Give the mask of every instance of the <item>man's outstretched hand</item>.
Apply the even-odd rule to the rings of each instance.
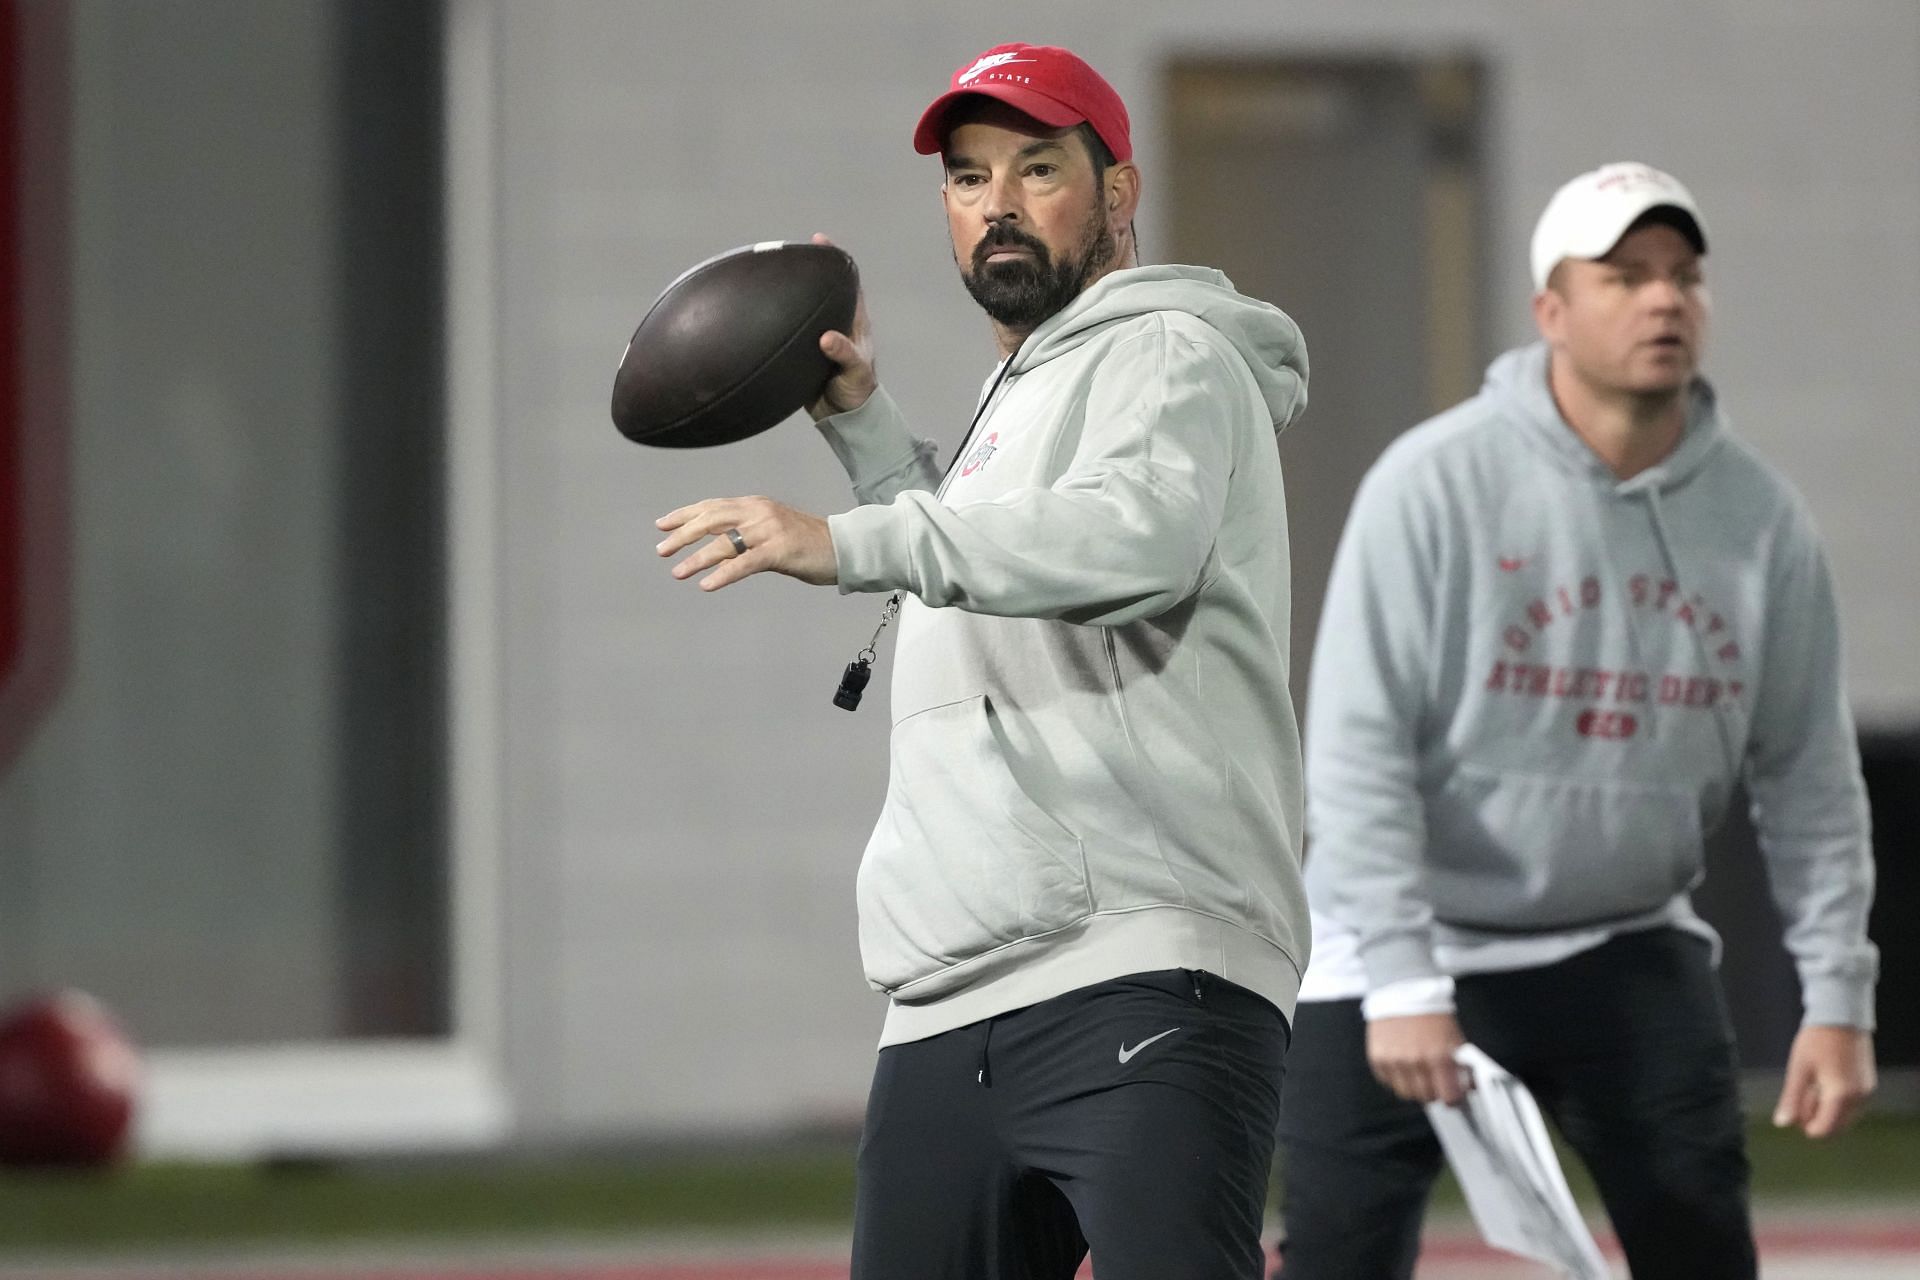
[[[668,536],[655,547],[659,556],[670,557],[705,538],[707,542],[672,567],[673,577],[684,580],[705,570],[712,569],[697,585],[711,592],[759,572],[773,571],[816,586],[837,583],[837,563],[827,520],[761,496],[709,499],[675,510],[655,522]]]

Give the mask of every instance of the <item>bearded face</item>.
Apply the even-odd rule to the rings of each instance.
[[[1030,331],[1066,307],[1113,261],[1117,245],[1098,198],[1091,202],[1075,248],[1056,256],[1043,241],[1006,220],[991,222],[960,271],[969,293],[994,322],[1013,330]]]
[[[1138,198],[1138,174],[1130,163],[1112,161],[1088,126],[1048,127],[1001,102],[982,98],[961,109],[942,147],[945,175],[941,190],[954,257],[965,287],[993,321],[1002,350],[1007,351],[1127,258],[1132,248],[1126,231]]]

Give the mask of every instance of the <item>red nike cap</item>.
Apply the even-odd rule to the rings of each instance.
[[[956,101],[970,95],[990,97],[1006,103],[1043,124],[1059,129],[1087,122],[1119,162],[1131,160],[1130,117],[1120,97],[1103,77],[1077,55],[1061,47],[1011,43],[996,46],[954,71],[948,91],[935,100],[922,115],[914,134],[915,150],[923,155],[940,152],[945,138],[945,118]]]

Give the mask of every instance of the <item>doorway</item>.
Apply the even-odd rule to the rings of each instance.
[[[1281,437],[1293,567],[1292,694],[1303,717],[1311,652],[1330,567],[1352,496],[1364,471],[1398,433],[1474,392],[1489,356],[1483,264],[1484,178],[1481,140],[1485,76],[1473,61],[1187,58],[1172,63],[1165,74],[1172,132],[1169,260],[1217,266],[1245,293],[1273,302],[1291,315],[1305,332],[1310,359],[1309,404],[1304,416]]]

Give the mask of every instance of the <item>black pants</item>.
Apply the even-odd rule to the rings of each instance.
[[[1626,934],[1551,967],[1459,978],[1455,1000],[1465,1036],[1522,1080],[1593,1175],[1636,1280],[1751,1280],[1757,1269],[1747,1199],[1749,1178],[1730,1024],[1705,941],[1672,928]],[[1369,1072],[1358,1000],[1300,1004],[1280,1128],[1284,1204],[1283,1280],[1398,1280],[1412,1275],[1425,1203],[1444,1156],[1421,1107],[1395,1098]]]
[[[1257,1280],[1263,1273],[1260,1238],[1288,1029],[1278,1010],[1256,995],[1206,973],[1175,970],[1117,979],[927,1039],[880,1050],[859,1159],[851,1280],[1069,1280],[1090,1249],[1100,1280]]]

